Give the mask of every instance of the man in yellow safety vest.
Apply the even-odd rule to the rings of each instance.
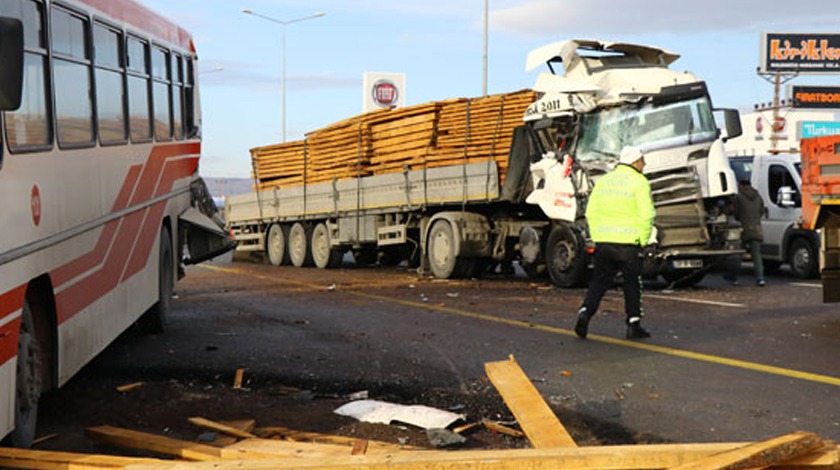
[[[644,153],[638,148],[629,146],[622,149],[619,156],[619,163],[614,170],[598,179],[589,197],[586,214],[591,238],[595,244],[593,277],[578,315],[575,331],[580,338],[586,338],[590,321],[596,312],[603,296],[611,286],[617,273],[622,272],[627,329],[626,338],[631,339],[649,338],[651,334],[640,325],[641,319],[644,314],[641,303],[642,289],[642,253],[651,236],[655,214],[649,182],[642,172],[645,165]]]

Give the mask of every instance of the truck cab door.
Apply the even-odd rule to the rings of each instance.
[[[788,229],[801,218],[801,198],[793,198],[799,203],[791,205],[779,199],[783,188],[790,188],[799,193],[800,189],[799,175],[787,162],[779,161],[771,161],[761,167],[765,181],[759,190],[765,202],[767,212],[762,224],[764,239],[762,250],[770,259],[784,261],[783,244],[785,235]]]

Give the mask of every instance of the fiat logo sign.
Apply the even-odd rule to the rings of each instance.
[[[372,88],[372,99],[379,107],[388,107],[396,105],[398,98],[398,88],[394,83],[388,80],[380,80],[375,82]]]

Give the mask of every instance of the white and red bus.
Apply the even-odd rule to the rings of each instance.
[[[188,32],[132,0],[1,0],[0,5],[0,265],[0,436],[13,445],[28,446],[34,437],[39,395],[44,391],[62,385],[128,327],[136,324],[150,331],[161,331],[170,310],[172,289],[182,262],[197,262],[224,251],[229,243],[215,223],[196,208],[204,208],[198,171],[200,148],[200,118],[194,45]]]

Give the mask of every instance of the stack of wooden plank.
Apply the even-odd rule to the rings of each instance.
[[[469,99],[461,98],[433,102],[401,108],[379,110],[349,118],[310,133],[301,141],[251,148],[252,164],[252,175],[259,189],[279,188],[416,169],[493,160],[497,163],[502,181],[506,170],[513,129],[521,124],[525,109],[536,99],[536,93],[530,90],[520,91]]]
[[[215,442],[204,444],[107,426],[88,428],[88,436],[103,443],[167,456],[169,460],[145,457],[129,457],[0,448],[0,465],[11,468],[55,469],[218,470],[276,469],[285,468],[376,470],[458,469],[521,470],[554,468],[586,470],[617,469],[661,469],[684,470],[783,468],[840,468],[837,444],[806,432],[794,432],[758,442],[735,443],[667,444],[579,447],[512,357],[507,360],[484,364],[487,375],[513,413],[533,448],[493,450],[427,450],[395,444],[292,430],[278,427],[256,428],[254,420],[220,423],[200,418],[190,418],[193,424],[220,433]]]

